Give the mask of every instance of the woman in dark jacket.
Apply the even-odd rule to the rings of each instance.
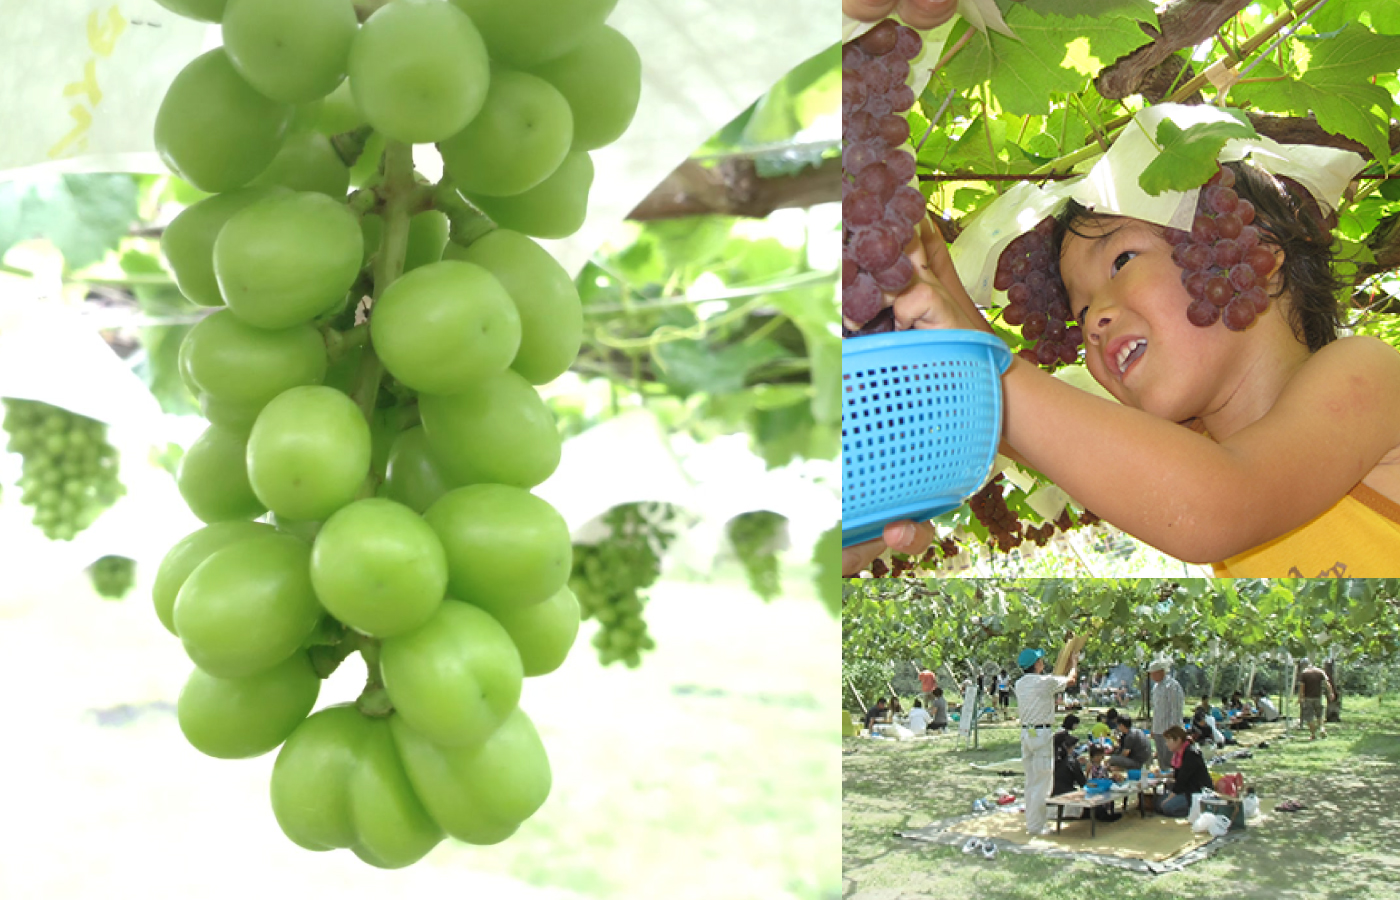
[[[1202,754],[1180,726],[1170,726],[1163,734],[1168,750],[1172,755],[1173,774],[1169,780],[1169,792],[1159,805],[1159,811],[1164,815],[1178,817],[1186,816],[1190,810],[1192,795],[1213,787],[1213,782]]]
[[[1070,792],[1086,785],[1086,776],[1075,752],[1077,740],[1073,734],[1063,730],[1054,736],[1055,760],[1053,774],[1052,796]],[[1111,805],[1095,807],[1093,811],[1098,821],[1116,821],[1122,816]],[[1081,818],[1089,818],[1090,810],[1085,808]]]

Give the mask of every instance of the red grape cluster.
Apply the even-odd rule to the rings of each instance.
[[[1228,329],[1238,331],[1248,328],[1268,307],[1271,299],[1264,288],[1275,265],[1274,254],[1259,244],[1259,232],[1252,224],[1256,211],[1250,202],[1239,197],[1233,188],[1236,176],[1229,169],[1221,168],[1201,190],[1191,230],[1167,229],[1165,238],[1174,246],[1173,259],[1183,270],[1182,281],[1192,299],[1186,315],[1193,325],[1206,327],[1222,320]]]
[[[1023,338],[1036,343],[1020,351],[1023,357],[1036,364],[1047,367],[1075,362],[1082,340],[1082,327],[1069,324],[1072,316],[1069,299],[1060,274],[1058,256],[1053,247],[1054,218],[1046,217],[1034,229],[1015,238],[1000,254],[994,281],[994,288],[1007,291],[1009,301],[1003,312],[1002,321],[1009,325],[1020,326]]]
[[[1022,523],[1016,513],[1009,508],[1005,498],[1002,475],[991,480],[967,501],[972,512],[987,529],[990,537],[1002,552],[1007,552],[1021,543],[1024,539]]]
[[[860,333],[884,309],[884,293],[896,293],[906,288],[914,275],[912,264],[902,253],[926,212],[924,195],[908,184],[915,176],[915,157],[906,148],[910,135],[909,122],[900,114],[913,106],[916,97],[907,82],[911,61],[922,51],[922,39],[916,31],[887,18],[842,49],[843,171],[842,190],[843,216],[842,303],[845,332]]]

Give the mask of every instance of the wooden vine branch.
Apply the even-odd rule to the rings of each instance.
[[[755,161],[751,156],[735,155],[726,158],[716,165],[707,167],[693,160],[685,161],[626,216],[634,222],[705,215],[723,215],[763,218],[778,208],[805,208],[820,203],[840,201],[841,162],[838,156],[825,159],[818,165],[789,176],[761,177],[757,174]]]
[[[1318,125],[1315,116],[1299,117],[1275,116],[1249,112],[1247,116],[1259,134],[1285,144],[1314,144],[1354,151],[1368,159],[1373,156],[1360,141],[1327,132]],[[1393,153],[1400,149],[1400,125],[1392,120],[1389,131],[1389,145]]]
[[[1094,81],[1100,93],[1104,98],[1121,99],[1141,91],[1141,87],[1150,74],[1178,50],[1194,46],[1208,39],[1220,29],[1223,24],[1249,4],[1250,0],[1176,0],[1159,13],[1160,32],[1143,22],[1142,27],[1154,40],[1105,68]]]

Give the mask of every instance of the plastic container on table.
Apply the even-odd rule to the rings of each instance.
[[[1002,413],[1001,375],[1011,363],[1011,352],[999,338],[986,332],[962,330],[917,330],[847,338],[842,345],[842,545],[848,546],[878,537],[886,523],[903,519],[923,521],[957,508],[984,484],[993,466],[1000,437]]]

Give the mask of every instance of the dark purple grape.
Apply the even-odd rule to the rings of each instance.
[[[1054,217],[1044,217],[1034,228],[1032,233],[1047,241],[1053,236],[1055,226]]]
[[[891,266],[900,255],[902,245],[894,234],[883,224],[877,224],[864,229],[856,235],[853,245],[856,261],[868,272],[876,272]]]
[[[1254,306],[1256,313],[1261,314],[1265,312],[1268,308],[1270,303],[1270,299],[1266,292],[1257,285],[1242,292],[1239,299],[1235,302],[1249,301]]]
[[[879,136],[885,143],[897,147],[908,142],[910,137],[910,127],[908,122],[904,117],[891,114],[876,121]]]
[[[1235,240],[1223,239],[1215,244],[1213,251],[1215,265],[1227,268],[1231,267],[1240,262],[1243,256],[1243,252]]]
[[[1231,282],[1237,290],[1244,291],[1254,286],[1256,278],[1255,271],[1249,264],[1240,263],[1232,267],[1229,271],[1229,277]]]
[[[1051,366],[1058,362],[1060,354],[1058,348],[1052,341],[1046,340],[1042,340],[1037,343],[1035,350],[1037,361],[1041,366]]]
[[[1215,186],[1208,190],[1208,205],[1216,214],[1225,214],[1230,213],[1237,207],[1238,199],[1236,192],[1231,187]]]
[[[1218,231],[1215,221],[1211,217],[1198,214],[1193,221],[1192,234],[1193,241],[1198,244],[1209,246],[1219,237]]]
[[[865,102],[864,108],[877,118],[889,114],[895,110],[890,94],[870,95]]]
[[[1196,300],[1204,300],[1206,284],[1210,277],[1206,272],[1200,271],[1184,273],[1183,283],[1189,295]]]
[[[1007,287],[1007,295],[1009,303],[1023,305],[1027,302],[1030,296],[1030,291],[1024,282],[1016,282]]]
[[[1010,264],[1003,256],[998,265],[994,278],[993,285],[995,290],[1007,290],[1020,281],[1013,274],[1010,268]]]
[[[863,51],[872,56],[881,56],[890,52],[896,47],[899,37],[899,24],[891,19],[885,19],[857,38],[855,42]]]
[[[1221,307],[1227,304],[1231,299],[1236,291],[1228,279],[1217,275],[1209,278],[1205,284],[1204,293],[1205,299],[1213,305]]]
[[[1046,294],[1048,283],[1048,278],[1043,269],[1033,267],[1028,257],[1026,261],[1027,271],[1023,279],[1033,297]]]
[[[892,266],[876,273],[874,277],[877,284],[883,291],[890,293],[897,293],[908,287],[914,276],[914,266],[907,256],[901,255]]]
[[[1071,321],[1072,313],[1069,304],[1066,298],[1055,297],[1046,306],[1046,313],[1050,318],[1065,322]]]
[[[1163,233],[1164,238],[1168,244],[1177,247],[1187,242],[1191,237],[1190,232],[1174,228],[1166,228]]]
[[[887,204],[886,211],[887,218],[893,216],[910,225],[916,225],[923,220],[926,214],[926,203],[922,194],[915,188],[905,185],[897,189]]]
[[[1204,300],[1193,300],[1188,308],[1187,317],[1192,324],[1201,327],[1208,327],[1220,319],[1220,308]]]
[[[1250,225],[1253,221],[1255,217],[1255,210],[1253,204],[1247,200],[1241,199],[1238,203],[1235,212],[1243,225]]]
[[[1218,234],[1221,239],[1237,239],[1244,226],[1238,215],[1232,212],[1217,217],[1215,221]]]
[[[1230,168],[1221,167],[1211,181],[1225,188],[1232,188],[1235,183],[1235,174]]]
[[[842,91],[842,104],[843,112],[852,113],[864,107],[871,96],[863,81],[851,78],[843,78]]]
[[[903,79],[896,80],[892,72],[878,61],[862,70],[865,82],[870,91],[875,94],[882,94],[890,92],[897,84],[902,83]]]
[[[912,154],[901,149],[888,155],[884,161],[892,176],[900,184],[906,184],[913,179],[916,173],[916,161]]]
[[[869,166],[856,176],[855,184],[858,189],[869,192],[877,196],[883,205],[893,195],[899,183],[894,180],[887,166],[882,163]]]
[[[857,175],[868,166],[880,161],[880,155],[884,146],[877,141],[867,141],[850,141],[842,151],[842,166],[844,171],[851,176]]]
[[[1073,348],[1077,348],[1083,344],[1083,336],[1082,327],[1078,325],[1072,325],[1066,329],[1064,340],[1065,346]],[[1066,362],[1071,362],[1074,360],[1069,360]]]
[[[871,57],[860,48],[857,43],[852,42],[842,45],[842,57],[843,79],[847,71],[857,72],[869,63]]]
[[[846,225],[857,227],[868,226],[880,220],[883,215],[883,209],[878,196],[867,191],[856,189],[843,201],[843,220]]]
[[[1231,303],[1224,309],[1222,319],[1226,327],[1233,331],[1242,331],[1248,328],[1256,319],[1255,305],[1250,301],[1241,299]]]
[[[845,115],[843,125],[843,141],[862,141],[878,135],[875,117],[866,111],[862,110]]]
[[[1260,282],[1264,282],[1273,271],[1276,263],[1274,255],[1267,247],[1257,244],[1246,252],[1243,258],[1244,264],[1250,267]]]
[[[1039,338],[1043,334],[1048,322],[1048,318],[1044,313],[1038,312],[1032,312],[1027,315],[1026,320],[1022,328],[1022,336],[1028,340],[1034,340]]]
[[[1240,246],[1243,253],[1247,254],[1249,250],[1256,246],[1259,241],[1259,236],[1258,231],[1253,225],[1243,227],[1241,232],[1236,241]]]
[[[1028,314],[1028,312],[1025,306],[1013,300],[1003,309],[1002,320],[1005,324],[1013,326],[1018,326],[1023,324]]]
[[[878,313],[883,303],[881,293],[873,277],[863,271],[850,288],[842,288],[842,312],[844,317],[858,326],[866,323]]]
[[[912,108],[917,98],[912,88],[906,84],[901,84],[887,94],[892,111],[906,111]]]
[[[899,35],[895,47],[890,53],[906,61],[914,60],[922,51],[923,45],[923,39],[917,31],[907,26],[900,26]]]
[[[1070,343],[1067,338],[1060,345],[1059,361],[1067,365],[1071,364],[1077,361],[1079,356],[1079,342]]]
[[[1213,251],[1208,243],[1193,243],[1188,246],[1184,254],[1184,260],[1189,271],[1204,271],[1211,266],[1213,259]]]

